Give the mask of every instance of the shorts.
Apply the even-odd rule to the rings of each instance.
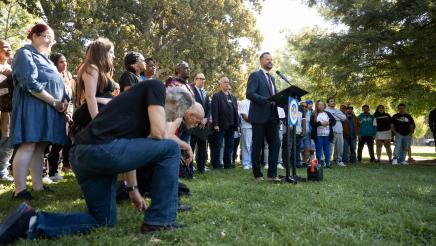
[[[315,147],[315,142],[311,139],[310,135],[306,135],[301,138],[301,148],[304,149],[309,149],[313,150],[317,149]]]
[[[378,131],[376,134],[376,140],[388,140],[390,141],[392,137],[392,135],[391,130],[387,130],[389,131]]]

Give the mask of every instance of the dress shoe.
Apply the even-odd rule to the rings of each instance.
[[[183,227],[185,227],[185,225],[183,225],[175,223],[176,224],[168,225],[153,225],[143,224],[141,227],[141,232],[144,234],[161,231],[170,231],[182,228]]]
[[[33,198],[31,194],[31,193],[26,190],[22,190],[22,191],[15,195],[15,194],[12,195],[12,199],[19,200],[32,200]]]
[[[3,245],[11,243],[15,241],[21,237],[25,237],[26,233],[29,228],[29,222],[31,217],[35,215],[34,209],[25,203],[22,203],[17,207],[9,214],[0,227],[0,245]]]

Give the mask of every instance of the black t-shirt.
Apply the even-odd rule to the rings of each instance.
[[[0,89],[6,88],[10,91],[7,94],[0,96],[0,111],[5,112],[12,112],[12,106],[13,88],[14,90],[12,75],[9,75],[0,85]]]
[[[139,83],[139,80],[137,76],[133,73],[129,71],[125,71],[121,76],[119,80],[120,90],[122,93],[125,89],[125,87],[130,87],[134,85]]]
[[[148,106],[153,105],[157,105],[164,106],[166,93],[163,83],[157,80],[151,80],[146,83],[140,83],[132,87],[127,91],[112,99],[82,131],[76,135],[76,144],[102,144],[111,142],[115,139],[124,138],[130,139],[135,138],[144,138],[148,136],[150,132],[150,124],[148,112]]]
[[[409,126],[413,125],[414,128],[415,126],[415,124],[413,119],[412,116],[406,113],[407,114],[400,114],[398,113],[392,116],[392,122],[394,125],[395,131],[405,136],[410,134],[411,132],[411,127]]]
[[[385,113],[379,114],[381,113],[375,113],[374,116],[376,120],[377,124],[377,131],[387,131],[391,129],[391,118],[389,114]]]

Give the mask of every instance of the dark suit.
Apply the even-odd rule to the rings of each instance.
[[[248,80],[246,94],[247,99],[251,100],[250,108],[248,117],[252,125],[253,141],[251,157],[252,159],[252,163],[253,173],[256,178],[263,176],[260,165],[260,154],[263,142],[266,140],[269,146],[268,177],[273,178],[277,176],[277,165],[280,143],[278,133],[279,121],[277,108],[274,104],[267,100],[267,98],[277,93],[274,77],[270,76],[274,91],[271,92],[267,78],[262,70],[258,70],[250,75]]]
[[[224,168],[232,168],[232,155],[234,140],[234,133],[239,125],[239,121],[238,108],[236,98],[232,95],[227,96],[222,92],[218,92],[213,95],[211,104],[212,110],[212,123],[214,127],[217,126],[219,127],[219,131],[214,130],[214,136],[215,142],[212,155],[212,164],[215,169],[221,168],[220,157],[220,150],[224,139],[225,141],[224,153],[223,160],[224,164]]]
[[[192,149],[195,154],[195,160],[197,164],[198,171],[203,174],[205,170],[205,165],[207,157],[207,145],[206,140],[204,140],[200,139],[193,135],[191,135],[190,144]],[[205,114],[205,118],[209,119],[210,117],[210,103],[208,95],[206,91],[205,90],[202,97],[200,93],[194,85],[191,86],[191,87],[194,94],[195,101],[201,104],[203,107]],[[197,149],[195,152],[195,147],[197,147]]]

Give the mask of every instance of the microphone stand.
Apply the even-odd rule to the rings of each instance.
[[[287,163],[285,169],[286,172],[285,177],[281,177],[283,182],[295,184],[301,181],[305,181],[305,179],[298,176],[297,177],[296,163],[297,159],[296,138],[296,128],[294,125],[292,128],[292,150],[291,147],[291,132],[289,128],[290,127],[289,118],[289,113],[290,103],[288,98],[288,100],[286,113],[287,117],[286,134],[287,140],[286,138],[287,148],[286,147],[287,155],[286,154]],[[281,79],[291,86],[293,85],[287,79],[281,72],[277,70],[276,73]],[[292,163],[292,176],[290,174],[290,164]],[[292,152],[292,162],[291,161],[291,150]],[[300,100],[300,98],[296,99]]]

